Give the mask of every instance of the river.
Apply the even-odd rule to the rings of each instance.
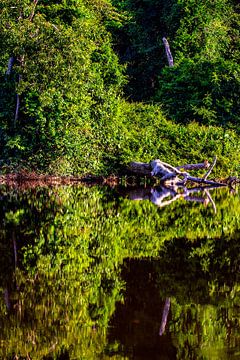
[[[170,359],[240,359],[240,197],[236,190],[225,189],[175,194],[161,187],[151,188],[88,186],[9,187],[1,185],[0,193],[0,359],[62,360],[67,359],[122,359]]]

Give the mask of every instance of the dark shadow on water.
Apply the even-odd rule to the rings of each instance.
[[[161,323],[162,314],[164,307],[165,299],[160,297],[159,288],[156,286],[157,276],[154,266],[154,261],[144,260],[127,261],[123,268],[122,275],[126,282],[126,287],[124,304],[118,304],[110,326],[109,342],[118,341],[121,345],[123,354],[135,359],[175,359],[177,352],[172,340],[171,334],[167,331],[161,336],[159,336],[159,330]],[[171,312],[168,319],[171,320]]]

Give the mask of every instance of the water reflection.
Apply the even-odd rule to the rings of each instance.
[[[169,205],[173,202],[182,199],[186,201],[190,201],[202,203],[206,206],[210,203],[213,207],[215,214],[217,210],[215,203],[212,198],[210,192],[214,190],[217,191],[216,187],[207,186],[203,187],[201,186],[189,188],[177,186],[173,186],[169,187],[161,185],[156,187],[143,187],[132,189],[128,189],[127,196],[132,200],[150,200],[151,202],[159,207],[164,207]]]
[[[239,309],[240,205],[239,196],[230,196],[226,190],[214,191],[212,197],[217,209],[217,214],[213,216],[213,208],[205,206],[204,201],[190,202],[174,201],[167,207],[159,208],[150,201],[135,202],[130,199],[139,197],[139,190],[120,188],[109,189],[99,187],[89,188],[81,187],[37,188],[22,191],[0,187],[0,249],[2,255],[0,259],[0,359],[20,358],[25,359],[95,359],[99,358],[128,359],[228,359],[235,358],[240,350]],[[142,199],[153,195],[151,189],[140,189]],[[163,190],[158,188],[153,190],[161,194]]]
[[[233,278],[229,283],[227,274],[222,286],[213,274],[195,271],[187,274],[183,268],[176,272],[165,267],[173,258],[167,260],[129,260],[125,262],[122,275],[126,282],[125,304],[118,304],[116,311],[111,321],[111,331],[109,335],[109,342],[116,342],[121,344],[121,352],[131,359],[236,359],[239,353],[240,339],[240,322],[239,317],[240,313],[239,300],[239,274],[234,275],[235,285],[231,285]],[[167,322],[164,326],[164,332],[159,335],[159,327],[162,331],[163,319]],[[193,267],[189,258],[187,267]],[[168,313],[168,317],[164,319],[166,309]]]

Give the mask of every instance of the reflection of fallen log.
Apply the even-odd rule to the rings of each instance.
[[[136,175],[141,176],[156,177],[160,178],[160,182],[168,186],[173,186],[175,185],[180,186],[184,186],[188,181],[201,184],[205,184],[215,186],[226,186],[226,184],[211,180],[207,180],[207,179],[216,163],[216,156],[211,166],[207,160],[202,163],[196,164],[188,164],[175,167],[158,159],[152,161],[148,164],[144,163],[131,162],[129,165],[128,170]],[[192,176],[185,170],[197,170],[200,169],[209,169],[203,177],[198,177]]]
[[[173,202],[181,198],[182,198],[187,201],[199,202],[205,204],[203,205],[207,205],[209,202],[212,204],[215,214],[216,212],[216,207],[214,202],[208,190],[213,188],[207,187],[196,187],[191,189],[187,189],[186,187],[181,188],[181,192],[179,193],[178,194],[177,188],[173,189],[166,188],[160,187],[160,190],[159,188],[153,189],[151,190],[151,194],[150,201],[154,203],[156,205],[160,207],[163,207],[169,205]],[[192,193],[195,193],[200,191],[201,191],[207,196],[199,197],[195,196],[191,196]]]
[[[149,200],[153,203],[159,207],[164,207],[174,202],[179,199],[184,199],[185,201],[198,202],[203,204],[206,206],[210,203],[214,209],[214,213],[216,213],[216,206],[210,194],[210,191],[216,189],[216,186],[198,186],[190,188],[183,186],[177,186],[169,187],[162,185],[154,187],[136,188],[131,190],[124,194],[127,197],[132,200]],[[199,192],[201,195],[199,196]]]

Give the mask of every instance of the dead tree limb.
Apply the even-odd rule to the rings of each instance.
[[[219,186],[226,186],[226,184],[211,180],[207,180],[207,178],[211,172],[213,168],[216,163],[216,158],[215,156],[213,163],[208,171],[203,178],[199,177],[192,176],[187,172],[179,170],[182,169],[198,169],[209,168],[209,161],[202,162],[204,163],[192,165],[194,164],[183,165],[176,167],[173,166],[158,159],[151,161],[150,164],[140,163],[133,162],[129,164],[128,170],[140,176],[157,177],[160,179],[160,182],[168,186],[184,186],[188,182],[192,182],[202,184],[210,185],[218,187]]]
[[[188,174],[183,172],[169,164],[159,160],[158,158],[157,160],[151,161],[150,164],[152,168],[152,172],[151,173],[153,176],[156,175],[158,176],[162,174],[164,175],[173,174],[183,175]]]
[[[181,166],[177,166],[176,169],[182,170],[180,169],[187,170],[191,170],[208,169],[210,166],[210,162],[209,164],[208,160],[206,160],[202,163],[194,164],[186,164]]]
[[[11,56],[8,61],[8,67],[6,73],[7,76],[10,76],[12,71],[13,66],[15,58],[12,56]]]
[[[16,103],[15,114],[13,124],[13,128],[16,129],[16,125],[19,117],[20,103],[20,96],[18,92],[16,95]],[[18,78],[18,85],[20,84],[21,80],[21,75],[19,75]]]
[[[225,183],[221,183],[213,180],[205,180],[202,178],[194,177],[189,175],[187,178],[187,181],[190,181],[196,183],[210,185],[217,187],[226,186],[226,184]]]
[[[38,0],[34,0],[33,3],[33,9],[31,14],[29,18],[29,19],[31,23],[35,14],[35,10],[38,2]]]
[[[139,176],[144,176],[151,177],[152,168],[151,163],[135,162],[130,162],[127,169],[130,172]],[[204,169],[208,169],[210,165],[208,161],[206,159],[203,163],[193,164],[189,164],[181,165],[174,168],[178,170],[184,169],[182,170],[193,170]]]
[[[136,174],[140,176],[151,176],[151,173],[152,169],[150,163],[136,162],[132,162],[128,164],[127,170],[130,172]]]
[[[164,36],[162,39],[164,45],[167,58],[169,67],[173,67],[174,65],[173,56],[172,56],[169,44],[166,38]]]
[[[203,178],[205,181],[210,174],[212,170],[216,163],[217,159],[217,158],[215,155],[212,165],[211,164],[210,168],[204,176]]]

